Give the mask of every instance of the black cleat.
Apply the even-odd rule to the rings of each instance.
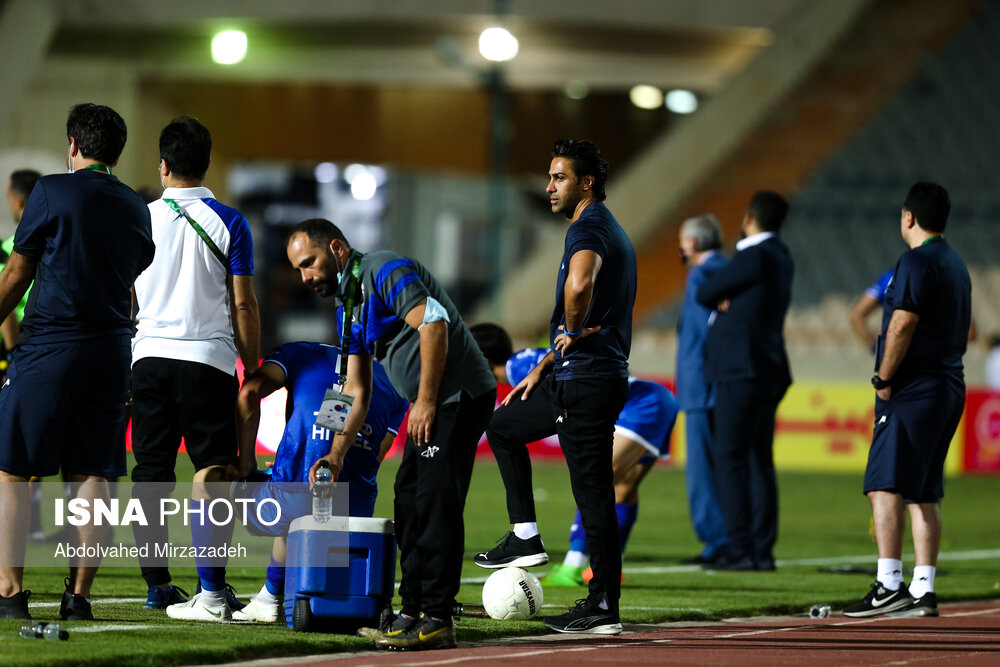
[[[755,571],[759,569],[754,559],[748,557],[736,560],[731,559],[727,557],[723,557],[716,561],[703,565],[702,569],[709,571]]]
[[[549,559],[539,534],[527,539],[520,539],[512,531],[508,532],[493,549],[487,552],[477,554],[474,558],[475,565],[489,569],[497,569],[507,567],[529,567],[543,565],[547,563]]]
[[[457,647],[454,624],[450,616],[443,618],[437,618],[421,613],[418,622],[410,624],[409,628],[405,631],[393,634],[391,630],[374,638],[378,649],[397,650],[402,651],[448,649]]]
[[[0,619],[16,619],[29,620],[32,618],[28,608],[28,600],[31,595],[31,591],[25,590],[8,597],[0,597]]]
[[[899,589],[894,591],[888,590],[877,580],[872,586],[870,592],[860,601],[845,608],[843,614],[849,617],[867,617],[879,615],[901,610],[912,606],[914,601],[906,586],[901,584]]]
[[[610,635],[616,635],[622,632],[619,614],[602,609],[587,598],[577,600],[575,607],[562,615],[543,618],[544,624],[551,629],[564,633],[572,633]]]
[[[60,619],[66,621],[90,621],[94,620],[91,604],[84,596],[72,593],[70,590],[70,579],[67,577],[64,581],[66,588],[63,595],[60,606]]]
[[[183,603],[188,600],[189,594],[181,588],[171,585],[164,588],[160,587],[149,587],[147,599],[143,606],[146,609],[164,609],[173,604]]]

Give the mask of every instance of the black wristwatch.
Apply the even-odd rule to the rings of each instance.
[[[871,377],[871,383],[876,390],[880,390],[890,386],[891,384],[891,380],[882,379],[877,373]]]

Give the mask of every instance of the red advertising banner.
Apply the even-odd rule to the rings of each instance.
[[[1000,392],[992,392],[971,388],[967,393],[966,409],[964,421],[965,437],[965,445],[962,472],[977,473],[1000,474]]]

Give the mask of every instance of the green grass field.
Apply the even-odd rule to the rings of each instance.
[[[709,573],[676,564],[699,551],[688,520],[683,471],[657,467],[642,485],[639,517],[626,554],[621,613],[624,624],[805,612],[813,603],[828,603],[837,609],[865,594],[874,575],[821,572],[822,566],[849,565],[875,568],[875,547],[868,533],[869,507],[860,491],[861,475],[779,474],[781,516],[777,573]],[[296,633],[282,626],[219,625],[168,620],[164,612],[142,610],[145,588],[136,567],[102,569],[93,589],[96,623],[66,623],[71,638],[66,643],[19,638],[20,621],[0,620],[0,665],[171,665],[370,649],[372,642],[349,636]],[[945,526],[937,591],[942,602],[1000,597],[1000,521],[996,520],[998,479],[968,477],[948,480],[943,511]],[[508,528],[499,473],[492,460],[477,463],[466,511],[466,557],[460,601],[479,604],[481,584],[488,572],[473,566],[472,554],[490,547]],[[536,465],[534,469],[539,523],[548,552],[555,562],[564,556],[573,506],[564,464]],[[26,588],[32,590],[32,613],[37,620],[56,620],[66,569],[29,568],[25,576]],[[461,618],[458,624],[459,642],[548,632],[539,621],[508,622]],[[245,600],[263,584],[263,568],[230,568],[229,580]],[[545,588],[544,613],[560,613],[584,593],[579,590]],[[381,472],[382,493],[375,515],[392,516],[391,486],[396,463],[390,460]],[[193,592],[196,574],[189,568],[173,571],[176,584]],[[100,601],[132,597],[135,601]]]

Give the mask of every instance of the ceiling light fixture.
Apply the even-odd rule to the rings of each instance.
[[[217,64],[230,65],[241,62],[246,57],[248,41],[246,33],[239,30],[227,30],[219,33],[214,36],[211,43],[212,58]]]
[[[479,40],[479,46],[480,52],[485,59],[495,62],[503,62],[510,61],[518,55],[519,44],[517,38],[506,29],[501,27],[490,27],[482,31]]]
[[[655,109],[662,106],[664,102],[664,97],[662,91],[657,87],[643,84],[632,87],[629,92],[630,101],[637,107],[648,110]]]
[[[690,114],[697,110],[698,106],[698,100],[694,93],[688,90],[680,89],[676,89],[668,92],[665,98],[666,107],[672,112],[680,114]]]

